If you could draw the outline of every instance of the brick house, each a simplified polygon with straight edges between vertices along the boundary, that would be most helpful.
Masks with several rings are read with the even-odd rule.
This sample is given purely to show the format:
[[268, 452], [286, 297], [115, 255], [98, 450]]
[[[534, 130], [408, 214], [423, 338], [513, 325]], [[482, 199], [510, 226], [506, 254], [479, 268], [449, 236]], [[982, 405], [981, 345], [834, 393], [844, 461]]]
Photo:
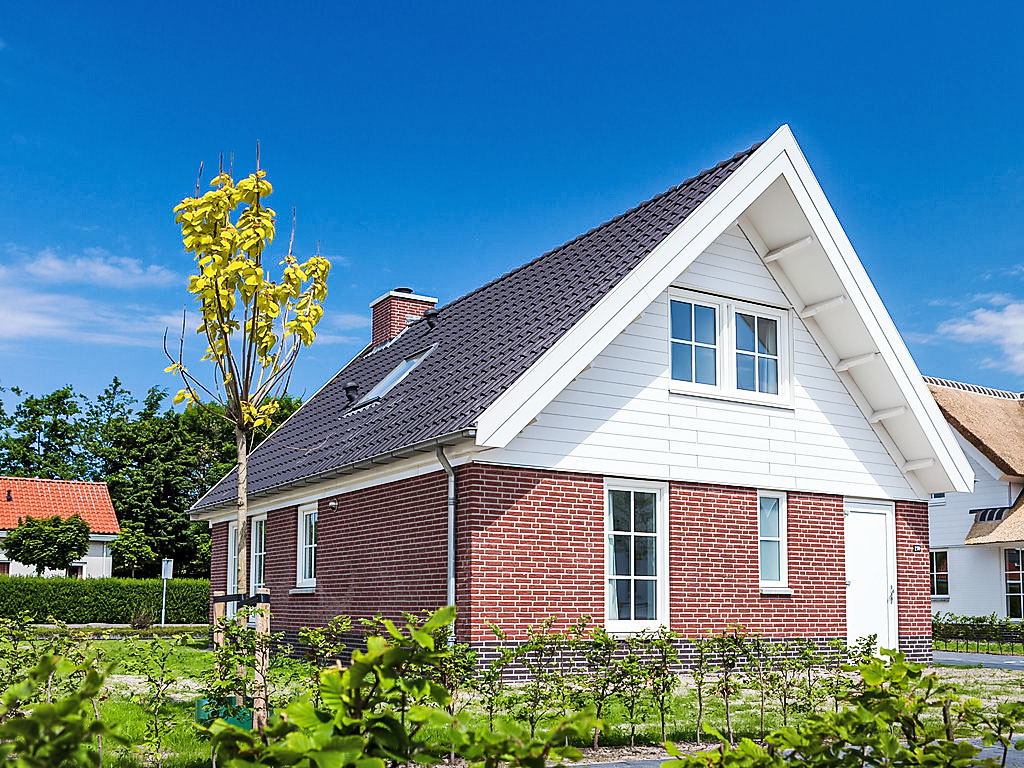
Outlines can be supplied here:
[[[554, 614], [565, 623], [587, 614], [617, 633], [667, 624], [691, 638], [738, 622], [773, 638], [854, 638], [877, 632], [882, 643], [927, 658], [931, 648], [927, 502], [930, 493], [968, 489], [973, 474], [787, 126], [768, 139], [439, 309], [432, 297], [397, 288], [374, 301], [371, 342], [253, 454], [249, 470], [251, 531], [245, 547], [256, 582], [270, 589], [275, 631], [290, 633], [340, 614], [388, 616], [455, 603], [459, 638], [481, 648], [494, 641], [486, 623], [497, 623], [514, 643], [530, 625]], [[213, 586], [232, 591], [235, 557], [233, 472], [196, 503], [192, 514], [213, 527]]]
[[46, 572], [48, 576], [55, 575], [82, 578], [111, 577], [112, 560], [109, 544], [119, 535], [120, 529], [106, 483], [2, 476], [0, 480], [0, 575], [24, 576], [36, 574], [36, 569], [10, 559], [3, 550], [3, 539], [8, 531], [16, 527], [21, 519], [31, 516], [38, 519], [59, 516], [65, 519], [77, 513], [90, 526], [89, 550], [82, 559], [73, 563], [68, 571]]

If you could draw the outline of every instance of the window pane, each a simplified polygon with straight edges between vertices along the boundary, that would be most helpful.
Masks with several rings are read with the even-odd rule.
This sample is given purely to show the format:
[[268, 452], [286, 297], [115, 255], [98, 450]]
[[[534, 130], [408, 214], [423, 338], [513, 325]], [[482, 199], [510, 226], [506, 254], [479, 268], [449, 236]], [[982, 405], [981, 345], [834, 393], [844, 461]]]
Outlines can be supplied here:
[[760, 579], [763, 581], [780, 581], [781, 578], [780, 545], [779, 541], [760, 541]]
[[634, 503], [634, 531], [652, 533], [656, 531], [655, 514], [656, 497], [655, 493], [638, 492], [633, 493]]
[[634, 536], [634, 575], [647, 576], [652, 576], [656, 575], [656, 541], [655, 537], [645, 536]]
[[612, 565], [612, 575], [630, 575], [630, 547], [631, 537], [627, 535], [614, 535], [612, 545], [613, 552]]
[[671, 335], [673, 339], [692, 341], [692, 333], [691, 320], [692, 304], [684, 302], [670, 301], [671, 309]]
[[756, 391], [755, 372], [755, 357], [751, 355], [737, 353], [736, 357], [737, 363], [737, 388], [741, 390], [752, 391]]
[[936, 576], [935, 589], [934, 594], [939, 595], [948, 596], [949, 592], [948, 587], [948, 575], [943, 574]]
[[1005, 552], [1006, 572], [1020, 572], [1020, 550], [1016, 549], [1007, 549]]
[[634, 582], [634, 592], [635, 596], [634, 613], [634, 619], [639, 620], [652, 620], [656, 619], [655, 601], [656, 587], [656, 581], [643, 580]]
[[758, 352], [762, 354], [777, 355], [777, 320], [758, 316], [757, 323], [757, 328]]
[[754, 316], [737, 312], [736, 317], [736, 349], [751, 352], [755, 352], [755, 320]]
[[759, 531], [761, 537], [772, 538], [778, 538], [780, 535], [780, 523], [779, 498], [762, 496], [759, 500]]
[[758, 357], [758, 391], [771, 394], [778, 394], [778, 364], [776, 359], [765, 357]]
[[694, 305], [694, 340], [699, 343], [716, 345], [716, 311], [714, 308]]
[[694, 347], [695, 363], [695, 381], [702, 384], [715, 385], [717, 381], [716, 362], [716, 349], [708, 347]]
[[948, 567], [947, 552], [943, 551], [933, 553], [935, 566], [935, 570], [941, 572], [948, 572]]
[[672, 349], [671, 374], [672, 379], [682, 381], [693, 381], [692, 362], [692, 346], [687, 343], [682, 343], [672, 342]]
[[1022, 594], [1022, 582], [1015, 580], [1007, 580], [1006, 586], [1008, 594], [1015, 595]]
[[1008, 596], [1007, 601], [1007, 614], [1009, 618], [1016, 619], [1024, 618], [1024, 612], [1022, 612], [1022, 598], [1019, 596]]
[[619, 620], [627, 620], [631, 619], [631, 581], [628, 579], [620, 579], [611, 581], [611, 598], [610, 615]]
[[613, 490], [610, 494], [612, 513], [612, 529], [616, 531], [631, 531], [630, 524], [631, 508], [630, 510], [631, 496], [630, 492]]

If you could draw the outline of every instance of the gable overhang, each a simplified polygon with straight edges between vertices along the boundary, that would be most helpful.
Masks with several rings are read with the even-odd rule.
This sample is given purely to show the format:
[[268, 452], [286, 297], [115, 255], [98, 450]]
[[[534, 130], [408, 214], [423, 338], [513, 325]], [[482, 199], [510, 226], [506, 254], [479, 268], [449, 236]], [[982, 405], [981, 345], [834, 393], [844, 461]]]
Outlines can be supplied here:
[[919, 499], [936, 492], [967, 492], [973, 488], [973, 471], [930, 394], [912, 358], [789, 129], [784, 124], [737, 169], [478, 418], [476, 440], [483, 447], [505, 447], [727, 228], [736, 222], [758, 252]]

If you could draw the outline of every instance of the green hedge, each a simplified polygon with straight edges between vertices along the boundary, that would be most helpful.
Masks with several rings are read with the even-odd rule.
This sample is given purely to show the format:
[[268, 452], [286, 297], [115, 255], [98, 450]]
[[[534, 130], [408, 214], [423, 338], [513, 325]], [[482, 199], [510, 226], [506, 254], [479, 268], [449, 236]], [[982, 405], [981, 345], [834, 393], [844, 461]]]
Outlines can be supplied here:
[[[140, 608], [147, 607], [159, 622], [161, 605], [162, 581], [158, 579], [131, 579], [111, 578], [83, 579], [0, 576], [0, 617], [13, 618], [26, 610], [36, 622], [45, 622], [50, 617], [69, 623], [100, 623], [127, 624]], [[167, 583], [167, 622], [177, 624], [200, 624], [208, 621], [210, 592], [208, 580], [174, 578]]]

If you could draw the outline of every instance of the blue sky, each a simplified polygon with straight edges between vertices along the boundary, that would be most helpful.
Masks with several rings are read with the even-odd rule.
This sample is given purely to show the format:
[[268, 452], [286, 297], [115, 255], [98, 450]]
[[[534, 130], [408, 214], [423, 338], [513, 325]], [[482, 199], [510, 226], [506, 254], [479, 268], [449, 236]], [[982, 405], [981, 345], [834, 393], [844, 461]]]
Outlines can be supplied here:
[[21, 4], [6, 8], [0, 19], [0, 382], [44, 392], [66, 383], [92, 395], [116, 374], [139, 394], [155, 383], [174, 389], [159, 347], [163, 329], [180, 321], [191, 260], [183, 254], [170, 208], [192, 190], [199, 161], [213, 167], [219, 152], [236, 153], [236, 169], [250, 170], [259, 137], [280, 213], [298, 207], [297, 250], [309, 254], [318, 240], [335, 263], [321, 341], [299, 361], [291, 391], [308, 396], [367, 340], [368, 301], [398, 284], [450, 300], [790, 124], [923, 373], [1024, 391], [1024, 155], [1019, 151], [1024, 60], [1019, 54], [1020, 6], [864, 3], [839, 11], [830, 4], [587, 4], [319, 4], [315, 9], [256, 3], [219, 3], [205, 10], [172, 4]]

